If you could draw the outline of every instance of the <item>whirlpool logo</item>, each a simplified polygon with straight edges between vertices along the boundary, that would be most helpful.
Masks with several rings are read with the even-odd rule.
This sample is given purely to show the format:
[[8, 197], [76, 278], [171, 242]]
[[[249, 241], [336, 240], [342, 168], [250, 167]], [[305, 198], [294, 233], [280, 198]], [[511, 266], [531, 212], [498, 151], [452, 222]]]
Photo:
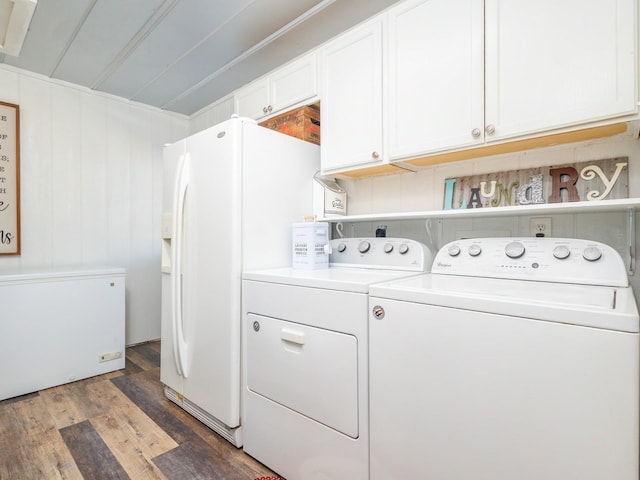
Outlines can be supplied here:
[[448, 263], [438, 262], [436, 263], [438, 267], [449, 268], [452, 266], [452, 265]]

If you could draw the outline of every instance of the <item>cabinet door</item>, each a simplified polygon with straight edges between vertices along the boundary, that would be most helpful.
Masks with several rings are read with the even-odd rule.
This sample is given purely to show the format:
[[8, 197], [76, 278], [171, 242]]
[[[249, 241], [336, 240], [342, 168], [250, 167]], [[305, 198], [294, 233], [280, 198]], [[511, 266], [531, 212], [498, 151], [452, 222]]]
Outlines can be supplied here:
[[486, 122], [488, 128], [495, 127], [495, 133], [487, 135], [487, 141], [627, 114], [636, 111], [635, 61], [636, 55], [635, 30], [637, 13], [634, 0], [486, 0]]
[[436, 151], [482, 143], [484, 138], [484, 87], [483, 0], [413, 0], [402, 4], [389, 12], [389, 120], [388, 124], [390, 156], [392, 160]]
[[276, 114], [304, 101], [312, 99], [318, 95], [317, 80], [316, 55], [313, 53], [293, 62], [246, 86], [236, 93], [236, 110], [239, 115], [255, 119], [261, 119]]
[[321, 161], [323, 172], [337, 170], [348, 167], [374, 165], [383, 161], [382, 129], [382, 21], [377, 19], [340, 37], [325, 47], [322, 53], [321, 117], [322, 127]]
[[212, 106], [208, 112], [207, 117], [209, 124], [208, 126], [212, 126], [227, 120], [235, 113], [234, 108], [234, 96], [228, 96], [227, 98], [217, 101], [215, 105]]
[[283, 67], [270, 76], [270, 104], [273, 112], [281, 111], [301, 102], [312, 99], [318, 96], [316, 58], [316, 54], [313, 53]]
[[267, 108], [269, 104], [269, 86], [268, 79], [264, 78], [254, 82], [238, 90], [235, 96], [236, 110], [239, 116], [248, 117], [254, 119], [262, 118], [268, 114]]

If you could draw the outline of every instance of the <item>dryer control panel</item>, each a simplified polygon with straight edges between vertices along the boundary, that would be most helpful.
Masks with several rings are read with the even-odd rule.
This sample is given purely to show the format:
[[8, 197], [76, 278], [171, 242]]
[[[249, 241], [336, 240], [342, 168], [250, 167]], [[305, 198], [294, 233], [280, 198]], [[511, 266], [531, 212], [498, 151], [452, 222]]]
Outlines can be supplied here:
[[455, 275], [542, 281], [590, 285], [629, 286], [625, 266], [618, 252], [606, 244], [589, 240], [558, 238], [524, 238], [488, 238], [466, 239], [451, 242], [440, 249], [435, 258], [432, 269], [432, 273]]
[[429, 271], [433, 260], [433, 252], [424, 244], [414, 240], [401, 238], [372, 237], [364, 238], [344, 238], [330, 240], [331, 252], [329, 257], [330, 267], [348, 267], [386, 269], [414, 271], [422, 272]]

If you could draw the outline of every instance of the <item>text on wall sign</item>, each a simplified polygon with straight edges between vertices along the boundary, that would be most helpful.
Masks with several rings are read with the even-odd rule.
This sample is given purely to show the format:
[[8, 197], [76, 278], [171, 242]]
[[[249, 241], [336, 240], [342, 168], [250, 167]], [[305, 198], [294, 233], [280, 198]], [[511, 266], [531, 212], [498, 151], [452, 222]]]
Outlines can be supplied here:
[[443, 208], [446, 210], [455, 209], [484, 208], [582, 201], [599, 201], [605, 199], [615, 199], [628, 198], [628, 157], [612, 158], [566, 165], [533, 168], [446, 179]]

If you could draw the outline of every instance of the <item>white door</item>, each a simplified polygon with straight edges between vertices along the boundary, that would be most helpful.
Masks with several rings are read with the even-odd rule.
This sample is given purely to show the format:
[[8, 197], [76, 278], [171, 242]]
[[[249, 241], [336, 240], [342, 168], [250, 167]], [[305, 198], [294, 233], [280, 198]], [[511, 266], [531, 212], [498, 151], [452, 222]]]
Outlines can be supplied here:
[[[250, 313], [245, 324], [247, 340], [247, 389], [354, 439], [359, 437], [358, 414], [358, 344], [356, 336]], [[325, 397], [329, 391], [331, 396], [331, 402]]]
[[239, 116], [255, 119], [259, 119], [269, 114], [268, 108], [269, 104], [269, 82], [267, 78], [263, 78], [252, 83], [238, 90], [235, 95], [236, 111]]
[[403, 302], [370, 297], [370, 309], [377, 305], [384, 307], [384, 318], [377, 319], [370, 315], [370, 435], [372, 480], [422, 478], [456, 480], [604, 480], [638, 480], [638, 398], [639, 382], [638, 335], [628, 333]]
[[484, 139], [484, 16], [482, 0], [416, 0], [402, 3], [389, 12], [389, 108], [388, 127], [390, 143], [390, 158], [394, 160], [451, 148], [482, 144]]
[[[161, 312], [161, 382], [181, 394], [183, 393], [183, 378], [179, 372], [174, 344], [175, 334], [173, 326], [173, 306], [171, 289], [172, 285], [170, 273], [162, 273], [161, 278], [161, 293], [162, 297]], [[182, 140], [164, 147], [163, 152], [163, 214], [169, 215], [172, 221], [172, 214], [176, 173], [177, 167], [186, 152], [186, 141]]]
[[316, 61], [316, 54], [314, 52], [277, 70], [269, 77], [270, 91], [270, 101], [269, 105], [272, 110], [268, 113], [274, 113], [287, 110], [287, 108], [318, 96], [318, 87]]
[[183, 281], [184, 306], [185, 310], [184, 329], [187, 348], [186, 358], [188, 375], [185, 381], [184, 396], [232, 428], [239, 424], [240, 362], [240, 247], [240, 158], [233, 154], [238, 152], [239, 132], [230, 129], [239, 127], [239, 121], [225, 123], [189, 138], [188, 143], [191, 164], [187, 197], [185, 204], [185, 251]]
[[[177, 174], [184, 178], [183, 207], [174, 212], [173, 250], [171, 272], [173, 294], [170, 307], [173, 321], [168, 327], [163, 324], [163, 341], [174, 350], [173, 357], [178, 361], [173, 369], [164, 369], [163, 380], [193, 403], [230, 427], [239, 425], [240, 332], [239, 297], [240, 281], [240, 215], [239, 184], [240, 159], [232, 155], [240, 150], [233, 147], [238, 140], [238, 132], [230, 130], [240, 124], [236, 121], [229, 121], [188, 138], [185, 153]], [[181, 381], [175, 388], [173, 381], [176, 374]]]
[[382, 26], [380, 21], [373, 21], [341, 37], [324, 48], [322, 55], [321, 111], [322, 133], [321, 163], [323, 172], [333, 171], [347, 167], [380, 164], [384, 158], [382, 139]]
[[636, 45], [635, 26], [637, 22], [636, 0], [486, 0], [486, 123], [488, 128], [494, 127], [496, 132], [487, 136], [487, 140], [498, 139], [636, 112]]

